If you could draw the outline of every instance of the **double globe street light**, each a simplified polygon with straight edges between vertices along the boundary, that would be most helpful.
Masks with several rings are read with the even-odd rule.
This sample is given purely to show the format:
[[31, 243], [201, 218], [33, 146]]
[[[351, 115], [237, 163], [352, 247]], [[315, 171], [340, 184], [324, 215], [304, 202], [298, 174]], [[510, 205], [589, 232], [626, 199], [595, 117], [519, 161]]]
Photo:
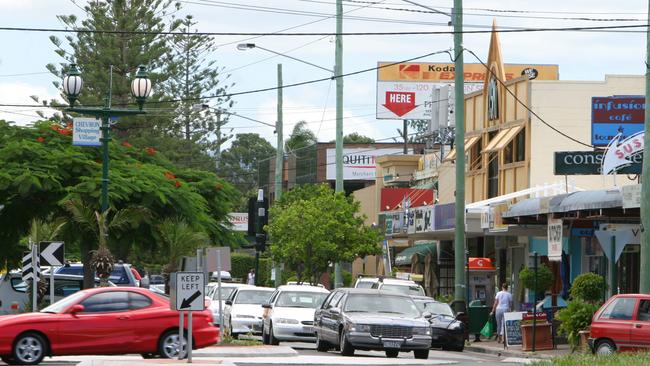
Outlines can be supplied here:
[[117, 117], [144, 114], [143, 107], [146, 99], [150, 94], [152, 89], [152, 85], [145, 67], [139, 66], [134, 79], [131, 83], [131, 91], [133, 96], [138, 104], [139, 109], [132, 109], [112, 108], [111, 104], [112, 100], [112, 72], [113, 66], [110, 67], [110, 72], [108, 94], [106, 98], [104, 107], [76, 107], [74, 106], [81, 92], [84, 83], [79, 70], [76, 64], [71, 64], [68, 73], [63, 79], [62, 88], [69, 102], [69, 106], [65, 111], [92, 116], [102, 120], [101, 129], [102, 133], [101, 140], [103, 153], [102, 166], [101, 207], [101, 212], [105, 212], [109, 208], [108, 194], [109, 172], [109, 152], [110, 132], [110, 120]]

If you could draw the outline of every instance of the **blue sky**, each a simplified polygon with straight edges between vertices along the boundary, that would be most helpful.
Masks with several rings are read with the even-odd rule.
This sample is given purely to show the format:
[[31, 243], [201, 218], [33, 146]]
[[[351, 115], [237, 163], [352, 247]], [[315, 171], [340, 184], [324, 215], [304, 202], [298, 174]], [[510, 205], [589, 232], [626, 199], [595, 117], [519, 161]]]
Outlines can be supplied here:
[[[562, 80], [603, 80], [606, 74], [643, 74], [646, 42], [645, 32], [541, 32], [500, 34], [504, 62], [510, 63], [558, 64]], [[598, 0], [547, 1], [517, 0], [465, 0], [463, 4], [466, 14], [464, 22], [467, 30], [484, 29], [492, 24], [494, 18], [501, 27], [560, 27], [645, 24], [648, 3], [640, 0], [617, 2]], [[209, 55], [231, 75], [229, 80], [236, 83], [233, 92], [276, 86], [276, 64], [282, 62], [284, 83], [288, 84], [328, 76], [328, 72], [256, 49], [238, 52], [237, 43], [246, 41], [308, 61], [329, 69], [334, 65], [334, 37], [291, 37], [267, 36], [247, 41], [242, 37], [229, 36], [215, 39], [219, 46]], [[201, 32], [271, 32], [316, 21], [312, 24], [294, 28], [292, 32], [331, 32], [335, 31], [334, 10], [334, 0], [186, 0], [177, 16], [194, 15]], [[60, 61], [46, 33], [0, 31], [0, 44], [4, 47], [0, 57], [0, 104], [32, 104], [31, 94], [47, 99], [58, 96], [58, 92], [52, 85], [53, 77], [44, 70], [47, 63]], [[417, 36], [344, 37], [344, 73], [376, 66], [377, 61], [397, 61], [449, 48], [453, 43], [451, 35], [425, 35]], [[344, 32], [446, 31], [448, 18], [443, 15], [381, 8], [421, 9], [400, 0], [372, 0], [381, 4], [363, 8], [368, 2], [345, 2]], [[305, 120], [321, 141], [333, 140], [335, 128], [335, 82], [323, 82], [284, 90], [284, 136], [288, 136], [297, 121]], [[376, 73], [372, 72], [344, 79], [344, 133], [358, 132], [379, 139], [395, 136], [402, 121], [375, 120]], [[7, 27], [63, 28], [56, 18], [56, 14], [75, 14], [82, 18], [84, 0], [0, 0], [0, 24]], [[242, 115], [275, 124], [276, 93], [272, 91], [236, 97], [233, 111]], [[234, 133], [257, 132], [276, 145], [272, 128], [234, 117], [229, 124]], [[34, 109], [0, 107], [0, 117], [23, 124], [35, 119]], [[486, 59], [489, 42], [489, 34], [465, 34], [464, 45]], [[453, 0], [418, 0], [423, 4], [447, 12], [452, 5]], [[582, 21], [567, 19], [576, 17], [640, 19], [640, 21]], [[447, 55], [427, 57], [423, 62], [450, 62]], [[526, 11], [515, 13], [492, 12], [485, 9]], [[281, 14], [287, 10], [298, 11], [299, 15]], [[471, 62], [472, 55], [465, 54], [466, 62]], [[262, 6], [275, 9], [251, 10]]]

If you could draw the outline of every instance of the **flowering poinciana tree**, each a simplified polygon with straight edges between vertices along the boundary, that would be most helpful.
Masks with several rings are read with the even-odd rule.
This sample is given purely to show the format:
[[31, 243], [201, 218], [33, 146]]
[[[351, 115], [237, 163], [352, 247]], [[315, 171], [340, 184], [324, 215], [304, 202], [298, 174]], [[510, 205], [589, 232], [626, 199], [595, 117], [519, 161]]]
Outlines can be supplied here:
[[[0, 244], [0, 267], [17, 268], [24, 248], [19, 241], [29, 229], [29, 224], [33, 218], [67, 217], [70, 222], [74, 219], [66, 207], [66, 202], [73, 201], [83, 202], [93, 212], [99, 210], [101, 179], [101, 153], [99, 149], [73, 146], [68, 126], [54, 124], [48, 121], [37, 122], [34, 127], [18, 127], [0, 120], [0, 208]], [[145, 146], [140, 147], [118, 141], [111, 141], [110, 146], [109, 202], [113, 213], [139, 206], [150, 212], [150, 218], [135, 225], [126, 225], [108, 231], [107, 246], [116, 258], [146, 264], [164, 265], [164, 258], [158, 262], [160, 247], [156, 239], [157, 225], [166, 218], [179, 216], [192, 223], [194, 230], [205, 232], [212, 243], [226, 244], [231, 235], [227, 218], [237, 194], [231, 185], [209, 172], [175, 167], [162, 155]], [[67, 253], [78, 251], [81, 259], [86, 260], [90, 251], [98, 247], [98, 240], [72, 224], [65, 234]]]

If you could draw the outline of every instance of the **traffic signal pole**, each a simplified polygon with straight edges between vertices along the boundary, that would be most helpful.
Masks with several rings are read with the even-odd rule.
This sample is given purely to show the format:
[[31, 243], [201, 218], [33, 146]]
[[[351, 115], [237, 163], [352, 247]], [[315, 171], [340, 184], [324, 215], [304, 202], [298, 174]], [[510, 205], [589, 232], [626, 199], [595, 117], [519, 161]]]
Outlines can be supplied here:
[[259, 189], [258, 192], [257, 202], [256, 206], [257, 210], [256, 221], [256, 231], [255, 272], [254, 281], [255, 279], [255, 285], [258, 285], [259, 261], [259, 253], [265, 249], [266, 237], [263, 230], [263, 226], [264, 218], [266, 214], [264, 206], [264, 194], [262, 189]]

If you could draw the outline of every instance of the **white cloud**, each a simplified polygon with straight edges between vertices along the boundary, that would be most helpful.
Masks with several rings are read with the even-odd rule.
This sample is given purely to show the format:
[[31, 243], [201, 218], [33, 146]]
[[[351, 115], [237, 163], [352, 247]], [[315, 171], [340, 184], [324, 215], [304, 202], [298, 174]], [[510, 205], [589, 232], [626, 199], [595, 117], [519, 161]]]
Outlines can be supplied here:
[[37, 108], [13, 106], [2, 106], [5, 105], [33, 105], [38, 104], [29, 96], [33, 95], [38, 96], [41, 101], [44, 100], [48, 101], [52, 99], [58, 99], [58, 95], [51, 94], [46, 87], [33, 85], [20, 82], [12, 83], [0, 83], [0, 118], [9, 121], [13, 121], [20, 125], [26, 125], [42, 118], [37, 115], [36, 111], [41, 111], [48, 117], [56, 111], [48, 108]]

